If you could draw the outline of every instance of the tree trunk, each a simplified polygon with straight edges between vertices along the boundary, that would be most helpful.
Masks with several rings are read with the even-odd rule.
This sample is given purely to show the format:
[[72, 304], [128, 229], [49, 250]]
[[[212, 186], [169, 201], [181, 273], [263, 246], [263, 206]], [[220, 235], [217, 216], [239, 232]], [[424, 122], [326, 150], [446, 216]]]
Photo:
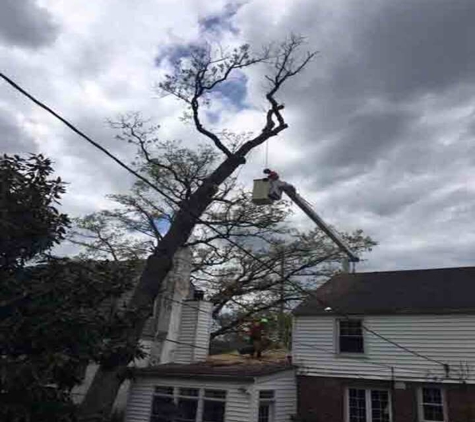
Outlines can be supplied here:
[[[188, 201], [184, 202], [177, 213], [169, 230], [154, 252], [147, 260], [144, 271], [140, 278], [127, 309], [142, 311], [126, 334], [129, 341], [138, 342], [146, 321], [151, 314], [156, 296], [161, 289], [162, 282], [172, 267], [172, 260], [175, 253], [188, 239], [197, 221], [213, 200], [217, 187], [227, 179], [239, 165], [245, 163], [244, 154], [238, 153], [224, 160], [221, 164], [192, 195]], [[110, 415], [112, 407], [123, 379], [123, 374], [133, 357], [118, 353], [110, 358], [106, 364], [101, 364], [85, 397], [79, 408], [79, 421], [84, 422], [96, 422]]]

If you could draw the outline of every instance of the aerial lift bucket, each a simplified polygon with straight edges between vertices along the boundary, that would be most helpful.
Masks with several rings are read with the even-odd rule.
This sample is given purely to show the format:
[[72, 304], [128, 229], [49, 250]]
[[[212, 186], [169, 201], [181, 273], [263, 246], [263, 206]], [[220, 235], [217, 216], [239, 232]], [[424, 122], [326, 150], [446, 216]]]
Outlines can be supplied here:
[[274, 203], [269, 197], [270, 186], [270, 182], [266, 179], [255, 179], [254, 182], [252, 196], [252, 202], [257, 205], [268, 205]]

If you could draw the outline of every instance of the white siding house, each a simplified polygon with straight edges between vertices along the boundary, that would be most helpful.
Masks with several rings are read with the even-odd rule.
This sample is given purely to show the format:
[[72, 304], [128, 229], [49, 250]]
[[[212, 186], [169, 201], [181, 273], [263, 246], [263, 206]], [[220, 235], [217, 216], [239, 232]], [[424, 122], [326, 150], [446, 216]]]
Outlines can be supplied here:
[[197, 422], [289, 422], [296, 411], [296, 392], [295, 371], [285, 355], [272, 356], [265, 353], [262, 361], [234, 355], [222, 357], [208, 357], [208, 351], [211, 322], [211, 304], [203, 300], [186, 301], [182, 305], [178, 341], [172, 340], [177, 349], [170, 356], [173, 362], [137, 368], [130, 386], [126, 409], [125, 422], [160, 422], [166, 420], [176, 420], [171, 416], [166, 419], [167, 412], [177, 415], [185, 415], [184, 419]]
[[431, 421], [456, 422], [475, 420], [475, 267], [348, 274], [341, 274], [328, 281], [294, 310], [292, 354], [293, 362], [298, 368], [299, 402], [299, 415], [306, 421], [361, 421], [366, 422]]
[[[182, 374], [173, 377], [169, 375], [165, 376], [163, 369], [156, 368], [155, 375], [151, 368], [148, 372], [141, 372], [132, 386], [129, 394], [125, 422], [153, 422], [153, 402], [155, 396], [168, 397], [159, 393], [165, 388], [171, 388], [171, 397], [178, 408], [180, 398], [196, 401], [195, 420], [199, 422], [203, 422], [204, 406], [208, 391], [223, 392], [224, 413], [222, 422], [255, 422], [259, 420], [273, 422], [290, 422], [292, 417], [296, 412], [296, 398], [295, 375], [294, 371], [291, 367], [283, 368], [278, 372], [273, 374], [257, 376], [249, 375], [253, 372], [242, 367], [243, 375], [218, 375], [222, 370], [210, 366], [209, 374], [193, 375], [193, 368], [191, 364], [188, 375]], [[182, 396], [182, 389], [197, 389], [197, 395], [193, 397]], [[178, 367], [171, 367], [169, 374], [173, 373]], [[256, 373], [263, 373], [262, 368], [256, 368]], [[265, 419], [264, 412], [268, 412], [268, 419]]]
[[475, 315], [369, 315], [354, 315], [353, 317], [361, 320], [366, 328], [377, 333], [394, 342], [426, 357], [449, 365], [449, 378], [443, 365], [415, 355], [363, 329], [364, 346], [365, 352], [361, 355], [346, 355], [338, 351], [337, 323], [340, 318], [333, 316], [322, 316], [316, 317], [304, 316], [295, 318], [293, 336], [293, 361], [300, 369], [301, 373], [309, 375], [329, 375], [343, 377], [356, 376], [373, 379], [387, 379], [391, 377], [392, 368], [397, 379], [405, 381], [427, 381], [458, 382], [462, 379], [469, 383], [475, 383], [475, 371], [467, 371], [467, 368], [475, 369]]
[[186, 300], [181, 302], [180, 320], [174, 337], [161, 335], [162, 344], [172, 343], [174, 347], [161, 364], [151, 364], [136, 368], [133, 379], [130, 384], [125, 416], [125, 422], [157, 422], [175, 420], [174, 416], [182, 416], [178, 419], [199, 422], [288, 422], [296, 412], [296, 390], [295, 371], [285, 354], [280, 353], [275, 356], [268, 353], [264, 353], [262, 361], [236, 355], [221, 357], [209, 357], [208, 352], [210, 337], [212, 304], [203, 300]]

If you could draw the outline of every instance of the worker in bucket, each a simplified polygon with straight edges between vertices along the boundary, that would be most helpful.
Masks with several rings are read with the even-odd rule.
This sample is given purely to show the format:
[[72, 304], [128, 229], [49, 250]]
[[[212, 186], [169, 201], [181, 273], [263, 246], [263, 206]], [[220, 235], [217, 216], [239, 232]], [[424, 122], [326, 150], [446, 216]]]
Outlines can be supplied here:
[[262, 318], [262, 319], [253, 323], [250, 329], [250, 343], [253, 348], [253, 351], [251, 355], [253, 358], [256, 354], [258, 359], [260, 359], [262, 355], [263, 345], [263, 332], [266, 329], [268, 321], [266, 318]]
[[273, 200], [280, 200], [282, 196], [282, 189], [285, 185], [295, 191], [295, 188], [291, 185], [287, 183], [280, 180], [278, 173], [267, 168], [263, 172], [267, 175], [267, 179], [270, 184], [268, 197]]

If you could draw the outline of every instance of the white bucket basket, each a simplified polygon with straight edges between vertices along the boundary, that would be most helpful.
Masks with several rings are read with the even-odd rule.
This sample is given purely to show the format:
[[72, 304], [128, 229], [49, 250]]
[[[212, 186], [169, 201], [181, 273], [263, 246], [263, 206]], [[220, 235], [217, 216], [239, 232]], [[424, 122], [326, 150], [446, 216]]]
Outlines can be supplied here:
[[268, 205], [274, 202], [269, 198], [270, 182], [266, 179], [255, 179], [254, 182], [252, 196], [252, 202], [257, 205]]

